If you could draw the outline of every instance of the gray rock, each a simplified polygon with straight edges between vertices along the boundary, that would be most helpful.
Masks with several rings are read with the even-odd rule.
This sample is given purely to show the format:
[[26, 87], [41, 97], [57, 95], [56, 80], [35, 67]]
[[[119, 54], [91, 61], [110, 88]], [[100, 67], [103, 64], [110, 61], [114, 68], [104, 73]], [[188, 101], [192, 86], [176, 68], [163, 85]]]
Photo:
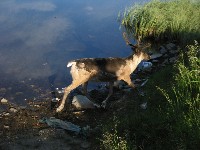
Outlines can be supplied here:
[[168, 64], [169, 64], [169, 63], [168, 59], [165, 59], [162, 63], [162, 65], [166, 66], [164, 65]]
[[177, 57], [173, 57], [168, 60], [170, 61], [168, 62], [173, 63], [177, 61]]
[[167, 53], [167, 49], [163, 46], [162, 45], [159, 49], [161, 54], [163, 54]]
[[81, 95], [77, 95], [73, 97], [72, 104], [75, 108], [79, 110], [84, 109], [94, 109], [95, 107], [95, 103], [94, 103], [87, 98], [86, 96]]
[[160, 57], [164, 55], [162, 54], [159, 53], [151, 55], [151, 59], [155, 59]]
[[170, 50], [170, 52], [169, 50], [170, 54], [175, 54], [179, 53], [179, 50]]
[[173, 43], [168, 43], [170, 44], [166, 44], [166, 48], [169, 50], [173, 50], [177, 49], [177, 46]]

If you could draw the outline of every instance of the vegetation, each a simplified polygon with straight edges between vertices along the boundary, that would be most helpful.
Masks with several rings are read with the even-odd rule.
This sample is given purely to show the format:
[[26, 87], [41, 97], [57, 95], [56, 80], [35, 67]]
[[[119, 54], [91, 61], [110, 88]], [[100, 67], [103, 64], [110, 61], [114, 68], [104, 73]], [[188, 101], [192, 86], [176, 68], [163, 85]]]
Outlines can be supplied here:
[[[197, 56], [197, 52], [199, 48], [197, 44], [188, 46], [187, 58], [189, 64], [182, 57], [174, 66], [170, 65], [152, 75], [145, 87], [146, 97], [139, 97], [130, 92], [130, 95], [126, 95], [118, 106], [111, 106], [116, 110], [113, 115], [115, 119], [108, 119], [104, 125], [103, 135], [101, 138], [101, 146], [105, 149], [123, 149], [164, 149], [200, 149], [200, 100], [199, 96], [200, 90], [200, 78], [199, 74], [200, 60]], [[139, 106], [142, 102], [148, 100], [148, 107], [146, 110], [142, 110]], [[120, 105], [120, 111], [118, 111]]]
[[134, 39], [136, 39], [140, 41], [150, 39], [154, 41], [171, 40], [169, 41], [175, 40], [182, 43], [182, 44], [187, 46], [188, 42], [192, 42], [195, 40], [200, 40], [200, 22], [199, 24], [200, 16], [200, 1], [196, 0], [179, 0], [163, 1], [155, 0], [143, 5], [139, 5], [128, 8], [123, 14], [123, 18], [121, 22], [122, 26], [124, 26], [128, 33], [132, 35]]
[[[173, 1], [152, 1], [142, 6], [135, 6], [130, 8], [125, 11], [122, 21], [122, 24], [130, 35], [134, 38], [140, 41], [149, 40], [163, 42], [176, 40], [178, 42], [182, 45], [182, 49], [179, 60], [173, 65], [168, 65], [163, 69], [153, 74], [144, 88], [146, 95], [144, 98], [133, 93], [130, 93], [121, 99], [123, 102], [120, 103], [120, 112], [118, 107], [114, 105], [114, 118], [108, 119], [106, 123], [103, 126], [103, 135], [101, 138], [101, 145], [102, 149], [154, 149], [195, 149], [193, 150], [200, 149], [200, 81], [200, 50], [198, 42], [200, 39], [200, 26], [199, 22], [200, 18], [200, 1], [182, 0], [175, 0]], [[139, 107], [142, 101], [148, 101], [148, 107], [144, 110]], [[197, 40], [194, 45], [195, 38]]]

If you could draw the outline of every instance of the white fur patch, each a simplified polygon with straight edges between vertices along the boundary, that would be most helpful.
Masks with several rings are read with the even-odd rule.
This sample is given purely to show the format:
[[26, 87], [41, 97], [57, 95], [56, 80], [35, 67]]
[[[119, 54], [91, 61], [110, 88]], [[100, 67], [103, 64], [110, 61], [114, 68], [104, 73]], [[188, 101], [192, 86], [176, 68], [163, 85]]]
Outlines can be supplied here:
[[67, 65], [67, 67], [71, 67], [73, 65], [77, 63], [75, 62], [69, 62]]

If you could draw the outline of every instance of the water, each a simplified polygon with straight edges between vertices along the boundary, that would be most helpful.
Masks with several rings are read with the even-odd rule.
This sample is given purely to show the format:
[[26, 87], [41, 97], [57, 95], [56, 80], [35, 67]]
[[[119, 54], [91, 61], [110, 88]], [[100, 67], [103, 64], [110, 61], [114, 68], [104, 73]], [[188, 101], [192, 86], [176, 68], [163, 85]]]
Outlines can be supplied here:
[[63, 87], [69, 84], [72, 78], [69, 75], [69, 71], [66, 67], [67, 62], [74, 59], [86, 57], [123, 57], [128, 56], [131, 52], [130, 48], [125, 43], [122, 37], [122, 32], [119, 28], [120, 24], [117, 20], [118, 13], [134, 2], [133, 0], [92, 0], [50, 0], [46, 1], [18, 0], [4, 0], [0, 2], [0, 84], [0, 98], [4, 97], [16, 102], [20, 103], [24, 100], [30, 98], [38, 97], [39, 94], [47, 92], [53, 87]]

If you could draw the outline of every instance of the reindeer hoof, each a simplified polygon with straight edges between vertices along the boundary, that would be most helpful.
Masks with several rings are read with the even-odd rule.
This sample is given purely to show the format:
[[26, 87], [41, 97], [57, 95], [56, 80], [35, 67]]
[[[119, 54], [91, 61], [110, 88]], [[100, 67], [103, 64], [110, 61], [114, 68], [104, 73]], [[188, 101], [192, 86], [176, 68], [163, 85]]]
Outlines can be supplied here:
[[62, 105], [60, 105], [56, 110], [57, 113], [61, 112], [63, 110], [64, 106]]

